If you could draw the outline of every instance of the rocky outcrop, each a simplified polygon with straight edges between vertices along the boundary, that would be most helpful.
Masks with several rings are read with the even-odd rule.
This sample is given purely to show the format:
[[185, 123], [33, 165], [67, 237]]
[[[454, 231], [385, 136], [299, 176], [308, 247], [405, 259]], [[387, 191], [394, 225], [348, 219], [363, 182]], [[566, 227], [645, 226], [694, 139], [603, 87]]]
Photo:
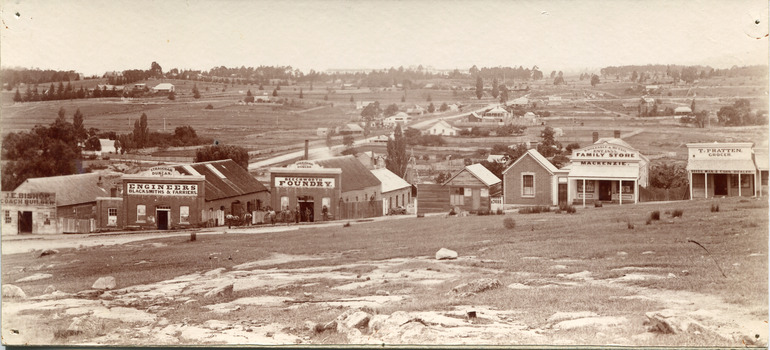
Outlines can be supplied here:
[[459, 254], [455, 251], [446, 248], [442, 248], [436, 252], [435, 257], [438, 260], [448, 260], [457, 259], [458, 255]]
[[92, 289], [102, 290], [113, 289], [116, 287], [116, 281], [114, 277], [110, 276], [105, 276], [107, 277], [101, 277], [95, 281], [96, 282], [92, 285]]

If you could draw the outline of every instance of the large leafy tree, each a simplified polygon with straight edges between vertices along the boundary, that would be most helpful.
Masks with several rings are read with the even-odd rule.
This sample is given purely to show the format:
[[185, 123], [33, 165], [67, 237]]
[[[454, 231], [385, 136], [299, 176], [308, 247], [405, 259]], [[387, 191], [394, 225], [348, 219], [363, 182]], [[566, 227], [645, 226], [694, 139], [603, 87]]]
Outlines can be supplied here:
[[10, 134], [3, 139], [2, 159], [6, 161], [2, 169], [2, 190], [9, 191], [14, 189], [28, 178], [44, 177], [75, 174], [77, 170], [77, 163], [80, 158], [80, 149], [78, 145], [74, 126], [65, 120], [63, 114], [47, 127], [38, 125], [28, 132], [19, 132]]
[[88, 133], [84, 126], [84, 117], [79, 108], [78, 108], [75, 113], [73, 117], [73, 126], [75, 133], [76, 138], [78, 141], [82, 141], [86, 139], [88, 135]]
[[406, 139], [405, 139], [400, 125], [397, 126], [394, 132], [394, 137], [387, 142], [387, 151], [386, 168], [401, 177], [405, 177], [408, 160], [406, 149]]
[[654, 187], [661, 188], [666, 190], [666, 200], [669, 200], [669, 190], [672, 188], [679, 187], [687, 185], [687, 174], [685, 168], [674, 163], [661, 163], [654, 166], [650, 169], [650, 184]]
[[248, 170], [248, 165], [249, 157], [248, 152], [244, 147], [229, 145], [212, 145], [197, 150], [195, 161], [200, 162], [230, 159], [234, 161], [243, 168]]
[[481, 99], [483, 95], [483, 89], [484, 85], [483, 84], [483, 78], [482, 80], [481, 76], [477, 76], [476, 85], [476, 93], [477, 99]]

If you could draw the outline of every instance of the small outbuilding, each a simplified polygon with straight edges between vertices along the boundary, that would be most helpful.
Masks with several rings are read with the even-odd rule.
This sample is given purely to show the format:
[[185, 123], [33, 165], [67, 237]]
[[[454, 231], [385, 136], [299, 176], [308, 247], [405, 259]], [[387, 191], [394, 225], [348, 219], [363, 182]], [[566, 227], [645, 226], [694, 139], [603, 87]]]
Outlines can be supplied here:
[[473, 164], [467, 166], [442, 184], [418, 184], [418, 213], [447, 212], [455, 207], [465, 211], [491, 211], [493, 202], [502, 195], [502, 181], [490, 171], [481, 164]]
[[503, 200], [504, 204], [525, 205], [562, 205], [568, 203], [568, 170], [560, 170], [544, 157], [536, 149], [530, 149], [512, 164], [503, 171]]

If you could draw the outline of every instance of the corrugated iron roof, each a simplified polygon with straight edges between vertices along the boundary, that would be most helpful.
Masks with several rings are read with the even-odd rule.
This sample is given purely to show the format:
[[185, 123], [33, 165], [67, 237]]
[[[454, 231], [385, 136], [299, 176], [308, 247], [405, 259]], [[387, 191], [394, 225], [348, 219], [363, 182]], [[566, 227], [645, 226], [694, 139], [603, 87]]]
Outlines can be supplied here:
[[485, 167], [477, 162], [476, 164], [472, 164], [465, 167], [465, 170], [467, 170], [476, 177], [480, 180], [486, 184], [484, 185], [491, 186], [501, 182], [501, 180]]
[[754, 149], [754, 156], [755, 162], [757, 169], [762, 170], [770, 170], [770, 162], [768, 149]]
[[56, 193], [56, 202], [57, 206], [66, 206], [87, 203], [96, 201], [96, 197], [108, 197], [110, 192], [99, 186], [100, 181], [104, 182], [109, 176], [118, 177], [120, 173], [87, 173], [85, 174], [69, 175], [38, 178], [31, 178], [26, 180], [13, 191], [18, 192], [49, 192]]
[[405, 188], [410, 188], [412, 185], [405, 181], [405, 180], [386, 168], [381, 168], [372, 170], [371, 169], [372, 174], [381, 182], [382, 186], [381, 192], [385, 193]]
[[342, 170], [341, 177], [342, 186], [341, 187], [342, 192], [358, 190], [362, 190], [368, 187], [376, 186], [380, 186], [380, 180], [352, 155], [318, 160], [315, 162], [325, 168], [339, 168]]
[[[191, 175], [204, 175], [206, 180], [205, 195], [205, 200], [209, 201], [238, 196], [246, 194], [256, 193], [269, 190], [264, 185], [231, 159], [198, 163], [173, 167], [182, 174]], [[195, 171], [189, 171], [191, 167]]]

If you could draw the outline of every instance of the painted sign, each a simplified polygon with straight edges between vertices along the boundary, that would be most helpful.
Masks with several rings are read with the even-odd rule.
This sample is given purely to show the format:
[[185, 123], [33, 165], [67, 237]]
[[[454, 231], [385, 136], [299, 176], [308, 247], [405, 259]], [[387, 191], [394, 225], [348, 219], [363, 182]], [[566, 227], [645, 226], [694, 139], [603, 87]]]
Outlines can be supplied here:
[[3, 191], [2, 196], [1, 204], [5, 206], [56, 206], [56, 193], [40, 192], [23, 193], [11, 192], [7, 192]]
[[159, 184], [137, 183], [127, 183], [127, 194], [132, 195], [149, 195], [172, 196], [198, 196], [198, 184]]
[[170, 176], [174, 175], [175, 171], [172, 167], [164, 166], [157, 166], [149, 169], [150, 175], [155, 176], [163, 177], [164, 176]]
[[603, 164], [586, 164], [589, 165], [627, 165], [624, 161], [638, 160], [640, 159], [638, 151], [633, 150], [620, 146], [612, 144], [598, 144], [579, 149], [573, 151], [572, 159], [573, 161], [596, 160]]
[[275, 187], [302, 188], [335, 188], [335, 179], [333, 178], [302, 177], [282, 177], [276, 176], [274, 184]]
[[300, 160], [286, 167], [292, 169], [315, 169], [322, 168], [322, 167], [313, 161], [305, 160]]
[[690, 149], [691, 158], [698, 159], [708, 159], [712, 160], [729, 159], [751, 159], [751, 148], [749, 147], [744, 148], [730, 147], [699, 147]]

